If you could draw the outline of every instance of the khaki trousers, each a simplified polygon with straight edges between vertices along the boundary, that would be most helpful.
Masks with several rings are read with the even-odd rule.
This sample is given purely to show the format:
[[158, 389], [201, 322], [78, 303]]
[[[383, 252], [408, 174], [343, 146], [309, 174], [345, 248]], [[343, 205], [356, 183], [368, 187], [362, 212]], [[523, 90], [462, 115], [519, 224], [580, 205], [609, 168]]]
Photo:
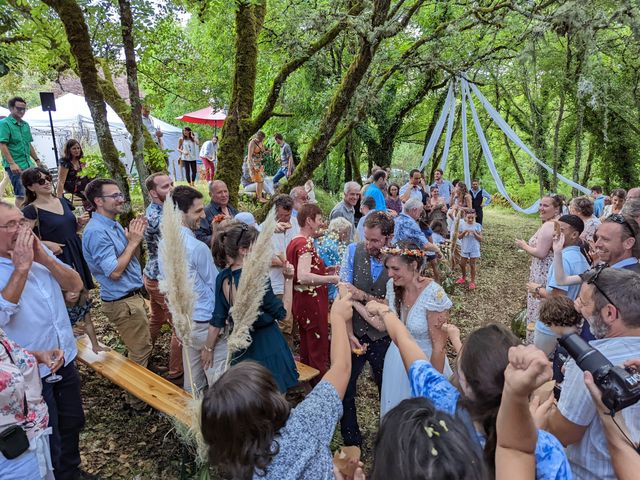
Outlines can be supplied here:
[[[296, 322], [294, 322], [293, 316], [288, 312], [287, 316], [282, 320], [278, 321], [278, 326], [284, 337], [288, 345], [292, 352], [294, 352], [294, 340], [298, 335], [298, 330]], [[283, 298], [283, 294], [278, 294], [277, 296], [281, 301]]]
[[147, 367], [152, 350], [148, 321], [143, 298], [139, 293], [133, 296], [122, 300], [110, 302], [103, 301], [102, 306], [103, 313], [115, 327], [117, 331], [128, 350], [128, 358], [138, 364]]

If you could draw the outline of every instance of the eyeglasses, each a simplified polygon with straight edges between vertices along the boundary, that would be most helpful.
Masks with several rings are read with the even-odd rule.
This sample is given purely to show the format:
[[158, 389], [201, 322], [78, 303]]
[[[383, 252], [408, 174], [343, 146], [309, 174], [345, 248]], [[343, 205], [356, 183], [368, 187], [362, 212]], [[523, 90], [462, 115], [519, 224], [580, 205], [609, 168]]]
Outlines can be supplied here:
[[20, 227], [28, 225], [29, 221], [24, 218], [20, 220], [15, 220], [11, 221], [4, 225], [0, 225], [0, 228], [6, 229], [7, 231], [11, 230], [15, 230], [19, 228]]
[[124, 199], [125, 197], [123, 193], [119, 192], [120, 193], [116, 193], [109, 195], [101, 195], [97, 197], [104, 198], [119, 199]]
[[50, 176], [45, 176], [40, 178], [34, 183], [36, 183], [40, 185], [44, 185], [47, 183], [51, 183], [52, 181], [52, 177]]
[[600, 264], [592, 269], [590, 272], [586, 272], [590, 275], [588, 279], [586, 279], [586, 283], [592, 285], [604, 296], [608, 303], [614, 306], [618, 310], [619, 310], [617, 306], [610, 298], [606, 293], [597, 283], [597, 281], [601, 273], [605, 269], [610, 267], [606, 264]]
[[14, 107], [16, 111], [20, 112], [24, 112], [26, 111], [26, 107]]
[[611, 214], [605, 221], [616, 223], [627, 228], [630, 233], [635, 237], [636, 235], [635, 231], [624, 216], [620, 214]]

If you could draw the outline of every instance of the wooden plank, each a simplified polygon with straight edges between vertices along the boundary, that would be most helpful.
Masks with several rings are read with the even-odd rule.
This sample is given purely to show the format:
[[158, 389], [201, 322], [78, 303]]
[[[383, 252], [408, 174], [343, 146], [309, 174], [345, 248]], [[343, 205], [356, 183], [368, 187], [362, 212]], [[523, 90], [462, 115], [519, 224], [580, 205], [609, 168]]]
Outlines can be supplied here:
[[[188, 404], [191, 399], [190, 395], [182, 389], [147, 369], [135, 363], [113, 350], [95, 354], [92, 349], [87, 335], [77, 338], [78, 360], [91, 368], [115, 384], [151, 406], [157, 410], [175, 418], [186, 425], [190, 424], [191, 419], [188, 415]], [[300, 383], [307, 382], [318, 376], [320, 372], [314, 368], [296, 361], [296, 367], [298, 371]]]
[[296, 367], [298, 371], [299, 375], [299, 383], [307, 382], [319, 375], [319, 370], [307, 365], [300, 362], [296, 361]]
[[187, 392], [147, 369], [135, 363], [113, 350], [95, 354], [91, 348], [89, 339], [85, 336], [77, 338], [78, 360], [91, 368], [112, 382], [159, 411], [175, 418], [186, 425], [190, 424], [191, 418], [188, 414], [188, 403], [191, 398]]

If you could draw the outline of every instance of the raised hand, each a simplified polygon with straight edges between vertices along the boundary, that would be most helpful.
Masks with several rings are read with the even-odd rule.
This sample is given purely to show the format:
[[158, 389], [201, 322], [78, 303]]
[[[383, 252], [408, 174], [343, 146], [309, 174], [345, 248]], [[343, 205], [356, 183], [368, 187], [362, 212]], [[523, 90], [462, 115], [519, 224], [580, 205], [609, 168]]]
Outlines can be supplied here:
[[30, 269], [34, 260], [34, 239], [36, 238], [32, 231], [27, 226], [21, 226], [18, 232], [13, 250], [11, 255], [13, 264], [15, 269], [20, 272], [28, 272]]
[[509, 364], [505, 371], [505, 387], [514, 394], [520, 396], [527, 397], [537, 388], [552, 378], [552, 367], [546, 355], [539, 349], [532, 345], [524, 346], [519, 346], [509, 348]]
[[338, 287], [338, 295], [335, 300], [332, 306], [331, 310], [331, 314], [337, 316], [341, 318], [345, 321], [351, 320], [353, 313], [353, 307], [351, 299], [352, 294], [351, 294], [342, 283]]
[[553, 240], [553, 251], [556, 252], [561, 252], [564, 247], [565, 238], [563, 233], [558, 234], [560, 235], [554, 235]]

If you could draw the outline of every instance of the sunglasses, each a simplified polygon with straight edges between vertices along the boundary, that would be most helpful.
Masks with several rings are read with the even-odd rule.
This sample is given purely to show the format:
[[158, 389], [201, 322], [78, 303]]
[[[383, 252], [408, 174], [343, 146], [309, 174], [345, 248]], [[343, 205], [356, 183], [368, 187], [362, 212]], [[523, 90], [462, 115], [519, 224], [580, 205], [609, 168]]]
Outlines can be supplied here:
[[611, 299], [607, 294], [597, 283], [597, 281], [602, 271], [610, 267], [606, 264], [600, 264], [592, 269], [589, 273], [589, 277], [586, 281], [586, 283], [594, 286], [605, 298], [609, 303], [615, 307], [617, 312], [619, 310], [617, 306]]
[[635, 238], [636, 234], [634, 230], [623, 215], [619, 214], [614, 214], [609, 216], [606, 220], [607, 221], [611, 222], [616, 223], [627, 228], [628, 230], [632, 235]]
[[52, 177], [50, 176], [46, 176], [38, 179], [35, 183], [36, 183], [42, 186], [43, 185], [44, 185], [47, 183], [51, 183], [52, 181]]

